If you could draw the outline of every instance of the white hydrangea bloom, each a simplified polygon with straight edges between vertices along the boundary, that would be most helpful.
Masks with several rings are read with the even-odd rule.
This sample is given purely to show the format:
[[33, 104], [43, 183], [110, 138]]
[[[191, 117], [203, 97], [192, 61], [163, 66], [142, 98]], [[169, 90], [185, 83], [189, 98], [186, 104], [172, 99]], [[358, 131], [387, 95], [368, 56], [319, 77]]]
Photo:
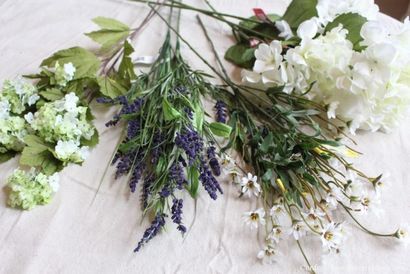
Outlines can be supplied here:
[[363, 40], [361, 45], [365, 47], [362, 51], [355, 51], [352, 44], [347, 38], [348, 33], [341, 24], [327, 33], [321, 34], [324, 22], [328, 22], [334, 19], [337, 15], [348, 12], [357, 12], [370, 20], [375, 18], [378, 10], [373, 1], [352, 0], [338, 1], [319, 1], [318, 12], [320, 16], [303, 22], [296, 32], [301, 39], [300, 45], [287, 50], [286, 54], [282, 57], [282, 48], [277, 40], [268, 45], [262, 43], [257, 50], [255, 66], [252, 71], [242, 71], [243, 82], [262, 88], [267, 88], [277, 86], [283, 86], [286, 93], [304, 93], [311, 86], [311, 90], [306, 96], [310, 99], [328, 107], [328, 119], [339, 118], [349, 123], [349, 131], [353, 134], [359, 129], [374, 131], [380, 130], [388, 132], [399, 125], [401, 121], [407, 116], [410, 103], [410, 22], [407, 18], [401, 27], [392, 30], [375, 21], [369, 21], [362, 26], [361, 33]]
[[374, 0], [343, 0], [339, 1], [329, 0], [319, 0], [316, 8], [318, 12], [318, 17], [323, 25], [325, 25], [334, 20], [338, 16], [345, 13], [357, 13], [363, 16], [369, 20], [374, 20], [377, 18], [379, 9], [377, 5], [374, 2]]

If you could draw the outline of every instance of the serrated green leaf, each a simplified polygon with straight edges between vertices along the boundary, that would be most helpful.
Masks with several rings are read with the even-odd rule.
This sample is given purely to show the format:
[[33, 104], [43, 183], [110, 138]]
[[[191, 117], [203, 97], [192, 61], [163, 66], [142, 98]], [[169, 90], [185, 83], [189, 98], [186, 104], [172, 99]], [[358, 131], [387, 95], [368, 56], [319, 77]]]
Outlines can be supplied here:
[[20, 160], [20, 164], [40, 168], [41, 171], [47, 175], [50, 175], [62, 169], [64, 164], [53, 156], [53, 148], [49, 145], [43, 142], [43, 140], [37, 136], [31, 135], [27, 135], [24, 140], [27, 146], [23, 149]]
[[63, 98], [64, 96], [64, 95], [59, 89], [55, 88], [50, 88], [39, 92], [42, 97], [49, 101], [55, 101]]
[[181, 117], [181, 113], [176, 110], [170, 103], [166, 98], [163, 98], [162, 103], [162, 105], [164, 116], [165, 121], [170, 121], [178, 118]]
[[317, 7], [317, 0], [293, 0], [288, 7], [285, 13], [282, 18], [284, 20], [289, 24], [291, 28], [296, 29], [298, 28], [301, 23], [318, 15], [316, 7]]
[[101, 30], [92, 32], [84, 34], [94, 41], [101, 45], [101, 50], [102, 52], [106, 52], [110, 51], [113, 47], [113, 46], [117, 44], [123, 40], [128, 36], [130, 31], [118, 31], [105, 30]]
[[347, 14], [342, 14], [337, 17], [325, 27], [325, 32], [331, 31], [333, 28], [338, 27], [341, 23], [344, 29], [348, 30], [347, 39], [351, 41], [353, 45], [354, 50], [359, 51], [363, 49], [360, 45], [360, 43], [363, 39], [360, 34], [363, 25], [367, 22], [366, 18], [356, 13], [345, 13]]
[[98, 17], [93, 19], [94, 22], [102, 28], [99, 30], [84, 34], [89, 37], [93, 40], [101, 45], [101, 51], [106, 52], [112, 50], [114, 46], [126, 38], [130, 33], [130, 28], [125, 24], [121, 22], [111, 18], [103, 17]]
[[103, 29], [114, 30], [120, 31], [125, 30], [129, 30], [129, 27], [125, 24], [115, 19], [110, 18], [106, 17], [97, 17], [91, 20], [93, 21], [93, 22]]
[[126, 93], [127, 91], [123, 86], [113, 79], [107, 76], [108, 77], [99, 77], [97, 80], [98, 84], [100, 88], [100, 92], [105, 96], [110, 98], [113, 99], [117, 97]]
[[131, 80], [133, 80], [137, 78], [137, 77], [134, 70], [134, 65], [130, 56], [134, 51], [134, 49], [131, 44], [127, 41], [124, 41], [124, 48], [123, 57], [118, 70], [118, 74], [130, 84]]
[[79, 47], [72, 47], [72, 48], [61, 50], [55, 53], [50, 57], [44, 60], [41, 64], [41, 66], [53, 67], [57, 61], [61, 65], [72, 62], [76, 69], [74, 79], [79, 79], [87, 77], [94, 78], [96, 77], [96, 74], [100, 67], [101, 62], [93, 53], [83, 48]]
[[214, 122], [210, 124], [209, 127], [212, 133], [217, 136], [224, 137], [226, 138], [230, 136], [232, 129], [229, 125], [217, 122]]
[[250, 69], [252, 68], [254, 63], [255, 59], [254, 55], [255, 49], [248, 46], [244, 44], [236, 44], [228, 49], [225, 54], [225, 59], [243, 68]]

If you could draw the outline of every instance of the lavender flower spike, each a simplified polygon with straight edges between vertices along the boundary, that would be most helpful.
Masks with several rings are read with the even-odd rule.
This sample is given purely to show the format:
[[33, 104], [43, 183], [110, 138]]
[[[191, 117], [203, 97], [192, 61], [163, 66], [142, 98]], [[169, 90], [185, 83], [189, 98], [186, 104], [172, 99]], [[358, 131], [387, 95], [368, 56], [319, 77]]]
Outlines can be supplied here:
[[183, 200], [174, 198], [173, 200], [173, 204], [171, 209], [172, 213], [171, 219], [172, 219], [174, 223], [178, 225], [177, 228], [183, 234], [185, 233], [187, 229], [186, 228], [182, 223], [182, 216]]
[[227, 119], [227, 110], [226, 105], [223, 101], [219, 100], [218, 100], [215, 105], [216, 115], [216, 121], [222, 123], [226, 123]]
[[145, 231], [142, 239], [138, 242], [137, 246], [134, 250], [134, 252], [138, 252], [141, 248], [142, 246], [148, 242], [158, 234], [158, 233], [165, 224], [165, 215], [162, 213], [158, 213], [155, 218], [152, 222], [150, 227]]

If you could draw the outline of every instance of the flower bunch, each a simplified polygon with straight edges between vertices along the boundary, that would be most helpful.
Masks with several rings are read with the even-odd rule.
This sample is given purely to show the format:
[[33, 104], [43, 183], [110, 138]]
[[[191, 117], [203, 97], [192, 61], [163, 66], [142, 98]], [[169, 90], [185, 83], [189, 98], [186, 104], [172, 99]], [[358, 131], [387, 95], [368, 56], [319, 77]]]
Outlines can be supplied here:
[[37, 90], [33, 85], [20, 79], [14, 81], [6, 80], [3, 84], [3, 88], [0, 94], [0, 155], [1, 161], [7, 160], [16, 153], [22, 151], [24, 146], [24, 138], [28, 132], [28, 126], [21, 114], [25, 112], [28, 109], [33, 108], [39, 97]]
[[[170, 32], [168, 32], [157, 59], [148, 73], [137, 75], [131, 75], [132, 86], [120, 96], [109, 96], [96, 99], [101, 103], [121, 106], [120, 110], [106, 126], [125, 125], [124, 136], [115, 154], [112, 164], [116, 165], [115, 178], [126, 176], [131, 192], [137, 192], [138, 185], [140, 185], [141, 206], [145, 212], [149, 212], [155, 217], [134, 250], [138, 251], [158, 233], [165, 224], [169, 216], [183, 235], [187, 230], [183, 218], [183, 205], [182, 192], [187, 191], [194, 199], [198, 196], [200, 184], [212, 199], [216, 199], [223, 191], [216, 177], [221, 174], [221, 170], [215, 145], [216, 136], [228, 137], [231, 129], [228, 125], [219, 122], [209, 123], [204, 119], [205, 115], [201, 99], [205, 95], [210, 94], [215, 87], [205, 81], [205, 76], [200, 72], [192, 70], [180, 55], [179, 42], [172, 44]], [[226, 111], [221, 105], [219, 115], [226, 118]], [[127, 54], [132, 53], [132, 47], [128, 45]]]
[[57, 174], [50, 176], [48, 176], [32, 168], [29, 172], [18, 169], [8, 178], [7, 184], [10, 189], [10, 193], [8, 203], [11, 207], [18, 207], [22, 209], [29, 210], [38, 205], [43, 205], [49, 203], [51, 200], [53, 193], [57, 192], [59, 185], [59, 178]]
[[79, 163], [83, 162], [88, 154], [88, 146], [81, 144], [81, 140], [90, 141], [96, 131], [94, 127], [87, 117], [87, 107], [79, 106], [79, 98], [73, 93], [68, 93], [63, 99], [45, 103], [35, 114], [29, 113], [24, 116], [28, 122], [36, 135], [44, 139], [44, 141], [55, 145], [55, 154], [57, 158], [65, 163], [70, 162]]
[[[244, 222], [254, 229], [262, 226], [265, 233], [265, 248], [259, 252], [257, 256], [267, 262], [274, 262], [286, 235], [296, 242], [309, 266], [310, 262], [303, 250], [302, 242], [306, 236], [315, 235], [322, 244], [326, 252], [339, 252], [345, 236], [345, 220], [350, 217], [362, 229], [374, 236], [403, 239], [402, 235], [406, 235], [405, 230], [399, 229], [392, 233], [383, 234], [370, 231], [357, 220], [355, 215], [377, 210], [380, 192], [380, 188], [383, 184], [382, 176], [373, 177], [367, 176], [346, 159], [359, 155], [346, 145], [347, 140], [339, 139], [337, 126], [323, 118], [321, 114], [327, 111], [318, 104], [300, 95], [286, 92], [286, 85], [272, 86], [266, 90], [236, 84], [229, 78], [204, 26], [200, 21], [214, 52], [222, 72], [214, 68], [188, 43], [189, 47], [227, 84], [213, 95], [215, 99], [224, 101], [230, 115], [228, 123], [232, 128], [230, 139], [223, 151], [234, 149], [239, 152], [244, 161], [252, 167], [256, 176], [249, 172], [240, 182], [241, 196], [254, 197], [259, 200], [261, 207], [252, 211], [244, 213]], [[325, 126], [319, 126], [318, 121], [325, 122]], [[304, 93], [308, 92], [310, 87], [306, 86]], [[348, 215], [340, 215], [340, 210]]]
[[327, 114], [330, 119], [338, 117], [348, 122], [350, 132], [354, 134], [357, 129], [390, 131], [399, 125], [401, 120], [406, 116], [410, 104], [408, 71], [410, 67], [409, 50], [409, 25], [408, 20], [398, 29], [390, 29], [376, 20], [378, 8], [372, 1], [337, 1], [321, 0], [316, 7], [316, 15], [292, 27], [286, 22], [286, 13], [283, 19], [274, 24], [280, 32], [279, 37], [268, 43], [261, 42], [255, 50], [255, 62], [252, 71], [244, 70], [242, 74], [243, 80], [262, 88], [285, 86], [284, 92], [301, 94], [310, 89], [306, 97], [327, 107]]

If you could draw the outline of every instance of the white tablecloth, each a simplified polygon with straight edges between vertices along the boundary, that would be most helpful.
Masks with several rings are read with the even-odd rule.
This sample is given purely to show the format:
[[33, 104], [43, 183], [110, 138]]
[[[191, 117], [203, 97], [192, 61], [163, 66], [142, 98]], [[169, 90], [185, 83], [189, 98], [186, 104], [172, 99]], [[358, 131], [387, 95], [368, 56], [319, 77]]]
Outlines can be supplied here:
[[[227, 182], [222, 182], [226, 194], [213, 202], [203, 191], [198, 199], [196, 211], [192, 200], [188, 199], [184, 211], [184, 221], [194, 224], [184, 240], [171, 224], [137, 254], [131, 252], [149, 224], [147, 220], [142, 221], [138, 195], [130, 195], [126, 184], [123, 180], [113, 181], [111, 167], [98, 192], [96, 191], [119, 136], [119, 130], [106, 130], [103, 123], [109, 119], [113, 112], [96, 105], [97, 126], [101, 133], [101, 141], [82, 167], [73, 165], [63, 170], [61, 187], [51, 204], [27, 212], [6, 208], [6, 193], [0, 190], [0, 273], [232, 273], [303, 273], [304, 260], [293, 242], [282, 248], [283, 255], [275, 265], [263, 265], [255, 257], [261, 246], [254, 233], [244, 227], [241, 220], [242, 212], [256, 208], [255, 202], [238, 199], [238, 189]], [[135, 26], [140, 22], [148, 11], [147, 7], [118, 0], [68, 0], [64, 1], [42, 0], [0, 0], [0, 80], [35, 72], [41, 60], [56, 50], [77, 45], [96, 49], [95, 44], [81, 33], [97, 29], [90, 20], [97, 16], [109, 16]], [[365, 154], [356, 162], [362, 169], [373, 175], [387, 171], [391, 173], [390, 184], [384, 193], [382, 205], [385, 211], [381, 218], [370, 216], [362, 219], [369, 227], [379, 231], [389, 232], [395, 229], [397, 224], [410, 220], [410, 187], [408, 173], [410, 166], [410, 125], [407, 119], [399, 129], [388, 135], [380, 133], [357, 135], [358, 149]], [[409, 251], [387, 239], [377, 239], [364, 233], [352, 224], [350, 235], [340, 255], [328, 257], [320, 263], [320, 243], [316, 241], [305, 241], [308, 255], [320, 273], [405, 273], [410, 271]], [[261, 7], [270, 12], [283, 13], [288, 1], [213, 0], [214, 5], [218, 10], [245, 16], [251, 15], [251, 7]], [[157, 17], [138, 38], [134, 44], [138, 55], [155, 55], [162, 41], [166, 27]], [[209, 60], [214, 63], [214, 59], [192, 13], [184, 11], [181, 27], [183, 35]], [[229, 29], [221, 23], [206, 19], [206, 23], [221, 55], [232, 44]], [[0, 166], [0, 186], [4, 186], [6, 177], [17, 167], [17, 158]], [[185, 46], [182, 51], [193, 67], [209, 71]], [[201, 0], [192, 1], [197, 7], [206, 7]], [[240, 71], [230, 66], [230, 72], [237, 76]], [[390, 24], [396, 23], [385, 16], [383, 20]]]

